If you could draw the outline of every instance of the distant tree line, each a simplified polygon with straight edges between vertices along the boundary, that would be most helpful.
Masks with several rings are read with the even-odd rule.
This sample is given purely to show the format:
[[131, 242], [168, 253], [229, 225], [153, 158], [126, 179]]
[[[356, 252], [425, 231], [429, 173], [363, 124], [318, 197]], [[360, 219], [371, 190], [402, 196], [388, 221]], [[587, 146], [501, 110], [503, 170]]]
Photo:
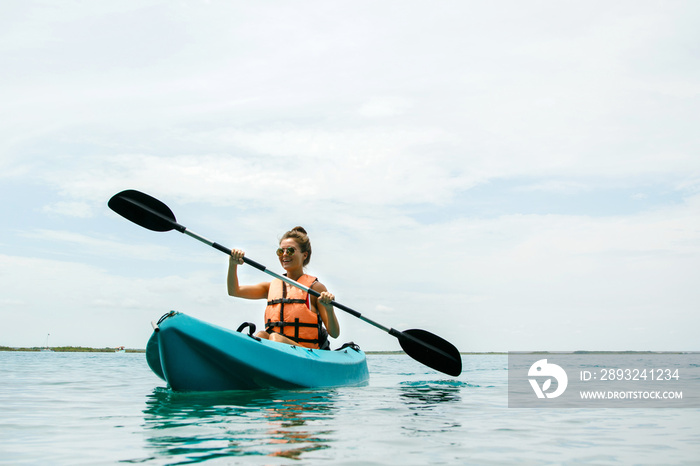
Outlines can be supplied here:
[[[50, 347], [49, 349], [54, 352], [101, 352], [112, 353], [117, 349], [108, 347], [102, 348], [78, 347], [72, 346], [62, 346], [60, 347]], [[0, 351], [13, 351], [34, 352], [38, 352], [46, 348], [43, 347], [16, 347], [0, 346]], [[130, 353], [142, 353], [146, 351], [142, 349], [126, 349], [125, 352]]]

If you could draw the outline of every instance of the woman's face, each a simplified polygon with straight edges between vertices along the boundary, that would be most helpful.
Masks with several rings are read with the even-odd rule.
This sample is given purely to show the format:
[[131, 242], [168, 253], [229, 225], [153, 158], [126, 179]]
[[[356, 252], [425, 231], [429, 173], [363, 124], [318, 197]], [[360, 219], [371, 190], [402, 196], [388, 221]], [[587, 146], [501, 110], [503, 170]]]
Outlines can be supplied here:
[[[288, 238], [281, 241], [279, 247], [283, 250], [283, 254], [279, 258], [280, 263], [285, 270], [291, 270], [301, 268], [303, 268], [303, 263], [308, 253], [302, 253], [300, 247], [294, 239]], [[288, 252], [289, 247], [294, 249], [294, 253], [290, 255]]]

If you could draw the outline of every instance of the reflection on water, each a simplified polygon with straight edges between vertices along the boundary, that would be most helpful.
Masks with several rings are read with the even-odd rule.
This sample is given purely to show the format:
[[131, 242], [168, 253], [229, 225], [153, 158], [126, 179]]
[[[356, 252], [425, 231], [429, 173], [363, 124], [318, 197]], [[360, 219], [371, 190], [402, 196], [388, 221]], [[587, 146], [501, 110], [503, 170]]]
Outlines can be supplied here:
[[[268, 456], [311, 460], [311, 453], [330, 448], [342, 438], [336, 430], [340, 424], [337, 417], [348, 419], [348, 391], [334, 389], [287, 391], [276, 390], [199, 393], [176, 393], [159, 387], [148, 395], [144, 412], [144, 428], [147, 444], [152, 456], [141, 461], [165, 459], [171, 464], [190, 464], [223, 457]], [[470, 384], [453, 380], [401, 381], [390, 397], [405, 409], [394, 421], [404, 436], [422, 437], [455, 431], [461, 427], [460, 421], [452, 413], [453, 407], [462, 401], [462, 392]], [[339, 405], [346, 408], [341, 416]]]
[[461, 423], [451, 415], [451, 406], [461, 401], [461, 390], [470, 384], [453, 380], [439, 380], [437, 381], [421, 381], [401, 382], [400, 387], [400, 398], [409, 410], [402, 424], [402, 429], [406, 435], [423, 437], [453, 431], [461, 427]]
[[182, 464], [195, 463], [222, 457], [254, 455], [278, 456], [297, 459], [306, 453], [328, 448], [333, 432], [326, 427], [335, 414], [333, 390], [270, 391], [238, 391], [210, 393], [176, 393], [160, 388], [149, 395], [146, 402], [144, 426], [148, 435], [147, 442], [155, 452], [153, 458], [169, 458], [169, 464]]
[[410, 409], [415, 409], [419, 410], [426, 409], [432, 409], [441, 403], [450, 402], [458, 402], [461, 400], [460, 393], [461, 389], [469, 384], [458, 381], [445, 380], [443, 381], [429, 381], [405, 382], [401, 383], [401, 397]]

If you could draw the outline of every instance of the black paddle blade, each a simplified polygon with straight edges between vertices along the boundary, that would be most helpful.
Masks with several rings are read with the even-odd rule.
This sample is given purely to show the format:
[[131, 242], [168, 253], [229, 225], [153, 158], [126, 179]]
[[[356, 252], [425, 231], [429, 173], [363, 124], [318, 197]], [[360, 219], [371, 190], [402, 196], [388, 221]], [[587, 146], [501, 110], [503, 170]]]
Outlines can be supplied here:
[[401, 332], [396, 331], [390, 332], [397, 337], [402, 348], [409, 356], [421, 363], [436, 370], [452, 376], [460, 376], [462, 367], [461, 355], [456, 347], [442, 338], [427, 331], [419, 329], [412, 329]]
[[141, 192], [134, 190], [125, 190], [113, 196], [107, 204], [114, 211], [125, 218], [143, 227], [153, 231], [164, 232], [176, 229], [182, 232], [185, 228], [177, 224], [175, 216], [168, 206], [153, 197]]

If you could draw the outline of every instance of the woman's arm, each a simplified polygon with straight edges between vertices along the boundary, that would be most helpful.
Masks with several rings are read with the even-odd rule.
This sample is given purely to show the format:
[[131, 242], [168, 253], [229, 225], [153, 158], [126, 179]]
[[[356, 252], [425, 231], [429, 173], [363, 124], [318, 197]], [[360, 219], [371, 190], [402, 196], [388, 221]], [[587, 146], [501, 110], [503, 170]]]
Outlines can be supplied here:
[[312, 296], [312, 303], [318, 312], [329, 334], [333, 338], [337, 338], [340, 334], [340, 327], [333, 306], [329, 303], [335, 299], [334, 295], [328, 291], [324, 285], [317, 281], [311, 288], [321, 293], [321, 296], [317, 298]]
[[264, 282], [254, 285], [240, 285], [238, 280], [237, 271], [237, 266], [243, 263], [244, 252], [239, 250], [233, 249], [229, 262], [229, 266], [227, 278], [228, 295], [248, 299], [263, 299], [268, 297], [270, 282]]

